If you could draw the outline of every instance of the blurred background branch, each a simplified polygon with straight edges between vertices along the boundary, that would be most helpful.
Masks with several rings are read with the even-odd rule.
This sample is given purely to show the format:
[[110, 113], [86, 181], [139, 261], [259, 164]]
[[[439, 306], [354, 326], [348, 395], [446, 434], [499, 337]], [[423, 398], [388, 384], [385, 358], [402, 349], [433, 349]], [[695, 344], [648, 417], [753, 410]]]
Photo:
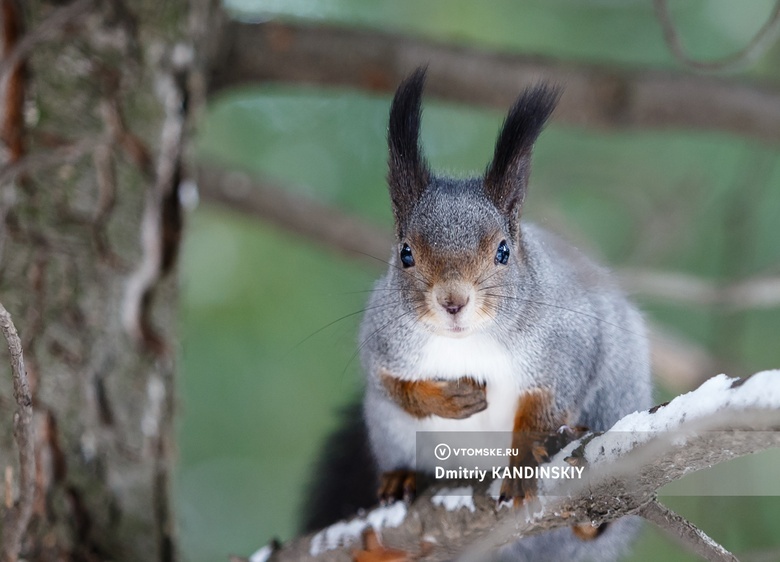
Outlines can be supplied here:
[[[203, 201], [217, 205], [239, 214], [267, 222], [323, 248], [362, 262], [378, 270], [382, 269], [393, 242], [391, 230], [377, 227], [356, 216], [303, 195], [300, 188], [284, 186], [267, 178], [257, 178], [235, 169], [227, 170], [216, 164], [201, 163], [198, 169], [198, 188]], [[724, 286], [689, 274], [622, 267], [617, 272], [624, 287], [629, 292], [686, 306], [719, 308], [727, 311], [780, 307], [780, 277], [748, 278]], [[670, 388], [678, 392], [693, 389], [714, 373], [734, 369], [723, 359], [712, 356], [704, 348], [657, 324], [651, 330], [653, 373]]]
[[602, 129], [660, 129], [721, 131], [774, 143], [780, 142], [780, 90], [771, 84], [726, 80], [647, 68], [642, 69], [569, 61], [536, 55], [512, 54], [445, 44], [395, 33], [301, 23], [289, 24], [272, 21], [259, 24], [230, 22], [224, 27], [221, 53], [216, 61], [209, 85], [213, 94], [230, 87], [273, 81], [322, 86], [346, 86], [376, 92], [390, 92], [412, 68], [424, 64], [429, 65], [427, 89], [430, 95], [451, 101], [501, 108], [508, 107], [522, 88], [542, 79], [565, 85], [566, 93], [552, 118], [562, 123]]

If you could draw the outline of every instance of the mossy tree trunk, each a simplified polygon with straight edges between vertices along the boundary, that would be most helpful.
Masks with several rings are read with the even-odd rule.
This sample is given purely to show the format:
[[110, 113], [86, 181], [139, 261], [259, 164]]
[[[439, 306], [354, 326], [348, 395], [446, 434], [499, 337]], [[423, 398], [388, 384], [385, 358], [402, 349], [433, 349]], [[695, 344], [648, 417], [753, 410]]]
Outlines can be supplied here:
[[[0, 181], [0, 300], [11, 314], [22, 339], [33, 396], [36, 470], [33, 512], [19, 557], [29, 560], [176, 560], [175, 532], [169, 491], [174, 452], [172, 419], [175, 405], [176, 289], [172, 276], [181, 228], [179, 187], [187, 172], [181, 158], [194, 98], [198, 96], [199, 30], [203, 30], [213, 3], [205, 0], [63, 1], [47, 0], [2, 0], [4, 53], [2, 101], [3, 143]], [[11, 432], [14, 401], [7, 355], [0, 352], [0, 472], [4, 512], [18, 499], [18, 456]]]

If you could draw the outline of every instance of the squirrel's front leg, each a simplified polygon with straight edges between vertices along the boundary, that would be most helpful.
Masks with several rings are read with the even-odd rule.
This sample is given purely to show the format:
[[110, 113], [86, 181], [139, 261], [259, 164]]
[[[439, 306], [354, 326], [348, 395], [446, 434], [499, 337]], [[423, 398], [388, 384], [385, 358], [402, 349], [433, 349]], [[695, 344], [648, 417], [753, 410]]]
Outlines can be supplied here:
[[[553, 393], [550, 389], [536, 388], [522, 393], [518, 400], [512, 433], [512, 454], [509, 458], [509, 468], [535, 467], [548, 460], [553, 452], [548, 450], [549, 437], [556, 435], [558, 429], [566, 424], [566, 413], [556, 410]], [[499, 502], [514, 500], [514, 505], [520, 505], [524, 499], [534, 496], [537, 488], [536, 479], [514, 478], [504, 478], [500, 491]]]
[[[553, 392], [548, 389], [534, 389], [524, 392], [519, 398], [513, 427], [512, 444], [513, 454], [509, 459], [509, 467], [535, 467], [549, 460], [555, 454], [573, 440], [577, 439], [587, 432], [587, 428], [580, 426], [571, 428], [567, 426], [566, 413], [555, 408]], [[537, 479], [523, 479], [505, 478], [502, 483], [499, 502], [513, 500], [515, 507], [535, 495], [537, 488]], [[575, 536], [583, 540], [592, 540], [599, 536], [606, 529], [607, 523], [594, 527], [588, 524], [572, 526]]]
[[[487, 408], [485, 385], [467, 377], [454, 380], [430, 380], [408, 381], [400, 379], [383, 369], [380, 373], [380, 380], [389, 397], [406, 412], [419, 419], [433, 415], [453, 419], [464, 419]], [[413, 470], [402, 469], [385, 472], [381, 475], [378, 498], [382, 504], [390, 503], [398, 499], [410, 502], [416, 494], [416, 476]]]

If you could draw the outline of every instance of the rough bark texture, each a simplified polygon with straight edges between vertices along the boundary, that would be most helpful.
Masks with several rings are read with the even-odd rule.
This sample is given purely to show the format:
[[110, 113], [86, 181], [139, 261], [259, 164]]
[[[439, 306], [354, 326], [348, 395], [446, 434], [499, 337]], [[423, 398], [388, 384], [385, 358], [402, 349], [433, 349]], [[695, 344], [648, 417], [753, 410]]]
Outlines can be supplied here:
[[[191, 50], [173, 48], [174, 42], [191, 40], [191, 8], [202, 9], [210, 3], [197, 0], [76, 2], [33, 0], [18, 3], [25, 32], [21, 37], [34, 42], [21, 81], [24, 120], [7, 123], [13, 96], [3, 91], [4, 131], [9, 128], [22, 140], [5, 135], [0, 184], [0, 298], [13, 317], [22, 339], [33, 398], [37, 469], [33, 515], [20, 557], [29, 560], [173, 560], [176, 556], [169, 482], [173, 455], [174, 375], [176, 288], [168, 273], [174, 260], [177, 237], [158, 241], [161, 250], [156, 273], [143, 297], [144, 321], [153, 326], [163, 345], [156, 347], [128, 332], [121, 308], [126, 305], [126, 283], [145, 258], [147, 241], [141, 243], [143, 211], [149, 212], [149, 201], [167, 197], [170, 205], [151, 218], [163, 236], [180, 230], [176, 188], [182, 172], [178, 152], [176, 162], [163, 162], [166, 124], [171, 131], [170, 95], [182, 96], [176, 119], [186, 121], [191, 72], [174, 70], [198, 59]], [[2, 484], [6, 504], [18, 495], [16, 452], [11, 433], [13, 399], [7, 359], [3, 353], [0, 369], [0, 469], [13, 477]], [[62, 9], [78, 7], [62, 18]]]

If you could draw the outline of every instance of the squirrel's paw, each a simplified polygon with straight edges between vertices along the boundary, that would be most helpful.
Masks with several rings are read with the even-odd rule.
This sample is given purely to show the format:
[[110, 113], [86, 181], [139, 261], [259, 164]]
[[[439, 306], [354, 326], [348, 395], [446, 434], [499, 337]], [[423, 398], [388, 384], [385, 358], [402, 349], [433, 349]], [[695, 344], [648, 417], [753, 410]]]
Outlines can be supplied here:
[[487, 408], [486, 387], [484, 383], [479, 383], [472, 379], [464, 377], [456, 380], [434, 381], [438, 392], [438, 398], [431, 400], [431, 413], [443, 417], [451, 419], [465, 419]]
[[380, 480], [380, 485], [378, 491], [378, 498], [381, 505], [388, 505], [393, 503], [397, 500], [402, 500], [407, 503], [411, 503], [416, 495], [416, 475], [414, 471], [401, 469], [382, 473]]
[[529, 501], [536, 496], [537, 487], [537, 483], [535, 479], [517, 478], [504, 478], [502, 483], [498, 500], [498, 505], [507, 502], [512, 502], [514, 507], [520, 507], [525, 501]]
[[486, 391], [486, 385], [465, 376], [456, 380], [424, 380], [414, 381], [404, 380], [394, 376], [388, 372], [381, 372], [381, 381], [391, 399], [408, 413], [417, 418], [422, 418], [434, 415], [445, 418], [454, 419], [465, 419], [487, 408]]

